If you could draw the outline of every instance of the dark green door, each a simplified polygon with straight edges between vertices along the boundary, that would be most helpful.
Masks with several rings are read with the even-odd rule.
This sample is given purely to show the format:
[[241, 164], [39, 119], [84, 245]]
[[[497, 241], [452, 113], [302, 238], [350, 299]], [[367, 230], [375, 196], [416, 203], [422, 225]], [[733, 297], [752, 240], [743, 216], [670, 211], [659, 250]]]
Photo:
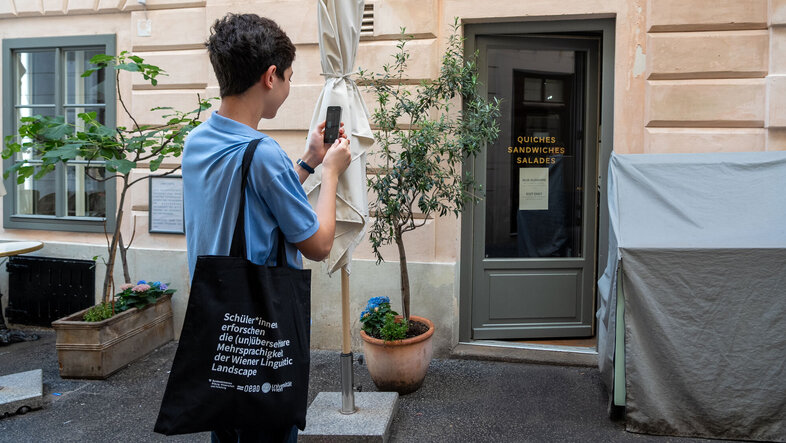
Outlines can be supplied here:
[[473, 210], [472, 333], [473, 339], [513, 339], [563, 337], [584, 337], [593, 335], [594, 289], [596, 263], [598, 108], [599, 80], [599, 39], [589, 36], [527, 36], [518, 37], [478, 37], [481, 75], [489, 96], [501, 100], [500, 138], [475, 160], [476, 177], [485, 185], [486, 196]]

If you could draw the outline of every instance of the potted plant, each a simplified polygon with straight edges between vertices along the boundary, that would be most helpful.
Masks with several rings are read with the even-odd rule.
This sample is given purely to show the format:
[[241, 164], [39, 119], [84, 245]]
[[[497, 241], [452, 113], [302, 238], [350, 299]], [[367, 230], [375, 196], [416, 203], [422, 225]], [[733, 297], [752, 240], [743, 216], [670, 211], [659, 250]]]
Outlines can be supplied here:
[[158, 281], [148, 283], [143, 280], [135, 284], [125, 284], [120, 287], [121, 291], [109, 302], [104, 302], [51, 323], [57, 334], [57, 347], [60, 375], [64, 378], [76, 378], [103, 379], [135, 360], [175, 338], [172, 317], [171, 297], [175, 290]]
[[[360, 72], [361, 79], [374, 94], [376, 105], [372, 118], [378, 129], [374, 134], [378, 149], [374, 153], [380, 164], [375, 175], [369, 178], [368, 186], [374, 192], [369, 207], [373, 220], [369, 234], [372, 247], [378, 263], [382, 261], [381, 246], [395, 243], [399, 254], [402, 316], [398, 319], [387, 302], [373, 297], [361, 319], [363, 326], [361, 331], [368, 368], [376, 384], [382, 389], [393, 389], [403, 394], [419, 389], [431, 356], [431, 338], [434, 332], [433, 322], [410, 314], [410, 290], [404, 234], [422, 226], [433, 216], [458, 215], [466, 205], [476, 203], [480, 197], [480, 187], [470, 174], [462, 170], [463, 161], [476, 155], [485, 144], [496, 139], [498, 132], [499, 105], [497, 101], [489, 101], [478, 94], [477, 53], [465, 60], [463, 53], [464, 39], [459, 35], [460, 25], [456, 18], [441, 64], [439, 76], [412, 89], [408, 86], [404, 76], [409, 58], [405, 43], [413, 37], [406, 35], [403, 29], [392, 64], [385, 64], [381, 73]], [[408, 358], [399, 349], [416, 345], [422, 349], [413, 353], [420, 363], [404, 362]], [[397, 381], [382, 381], [382, 374], [400, 373]], [[401, 370], [391, 370], [392, 361], [400, 361]], [[383, 362], [377, 360], [380, 355], [393, 354]], [[413, 369], [413, 374], [403, 374], [404, 369]]]
[[401, 316], [390, 308], [390, 301], [388, 297], [372, 297], [361, 315], [360, 320], [362, 324], [361, 335], [363, 342], [365, 358], [369, 372], [377, 388], [383, 391], [395, 391], [402, 395], [416, 391], [423, 383], [432, 355], [433, 349], [431, 340], [434, 332], [434, 325], [428, 318], [411, 316], [408, 322]]
[[[115, 260], [119, 251], [127, 291], [131, 281], [126, 254], [133, 241], [133, 232], [129, 243], [125, 245], [121, 230], [126, 199], [129, 188], [148, 177], [131, 178], [131, 170], [145, 166], [152, 172], [157, 171], [165, 159], [181, 156], [186, 135], [198, 125], [201, 112], [210, 107], [210, 101], [197, 97], [198, 107], [190, 112], [181, 112], [168, 107], [153, 107], [152, 111], [168, 111], [159, 125], [140, 125], [127, 107], [121, 92], [119, 78], [121, 71], [141, 74], [154, 87], [157, 83], [156, 76], [167, 74], [157, 66], [144, 63], [142, 58], [124, 51], [116, 56], [100, 54], [91, 58], [90, 63], [95, 66], [81, 74], [86, 77], [102, 69], [113, 68], [115, 72], [118, 101], [134, 127], [108, 127], [98, 121], [95, 112], [80, 113], [76, 124], [68, 123], [64, 116], [41, 116], [23, 117], [17, 134], [6, 137], [2, 156], [6, 159], [14, 157], [19, 153], [28, 153], [6, 170], [4, 176], [15, 173], [20, 184], [30, 177], [38, 179], [55, 170], [56, 164], [76, 160], [87, 161], [86, 173], [91, 179], [99, 181], [116, 180], [120, 183], [119, 196], [111, 238], [107, 232], [108, 253], [102, 291], [101, 304], [92, 311], [91, 315], [103, 310], [104, 314], [122, 312], [118, 317], [136, 317], [149, 309], [121, 309], [130, 298], [120, 296], [120, 307], [113, 298]], [[117, 344], [119, 340], [130, 337], [151, 325], [110, 319], [92, 324], [82, 321], [82, 315], [76, 313], [56, 322], [61, 326], [66, 322], [83, 332], [67, 332], [63, 327], [56, 327], [58, 350], [76, 351], [74, 340], [86, 339], [85, 346], [106, 349]], [[166, 323], [161, 328], [172, 330], [171, 292], [157, 299], [155, 306], [162, 305], [160, 314], [149, 320]], [[82, 372], [65, 368], [61, 359], [61, 374], [76, 377], [95, 377], [96, 372], [108, 376], [106, 368]], [[92, 162], [104, 167], [108, 174], [100, 177], [90, 174]], [[84, 332], [94, 329], [96, 325], [106, 326], [111, 332]], [[120, 351], [127, 363], [138, 357]], [[162, 174], [168, 175], [180, 170], [178, 165]], [[106, 340], [96, 344], [90, 334]], [[131, 330], [117, 332], [120, 326]], [[77, 328], [73, 323], [84, 323]]]

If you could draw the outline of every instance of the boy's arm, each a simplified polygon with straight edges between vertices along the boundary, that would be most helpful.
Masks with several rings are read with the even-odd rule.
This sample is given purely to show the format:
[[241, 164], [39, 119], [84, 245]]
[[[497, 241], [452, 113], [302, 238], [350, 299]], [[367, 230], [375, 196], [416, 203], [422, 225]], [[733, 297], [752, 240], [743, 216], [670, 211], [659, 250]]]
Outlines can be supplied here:
[[332, 247], [335, 233], [336, 205], [336, 191], [339, 176], [344, 172], [351, 162], [351, 152], [349, 146], [349, 139], [341, 138], [329, 148], [324, 156], [321, 187], [315, 211], [319, 222], [319, 227], [316, 233], [307, 239], [295, 244], [297, 248], [306, 258], [316, 261], [324, 260], [328, 255]]
[[[331, 148], [331, 145], [324, 144], [324, 133], [326, 122], [322, 121], [309, 136], [309, 142], [301, 158], [310, 168], [315, 168], [322, 163], [327, 151]], [[310, 174], [310, 173], [296, 163], [295, 170], [298, 175], [300, 183], [303, 184]], [[342, 122], [339, 129], [339, 138], [333, 146], [341, 139], [346, 137]]]

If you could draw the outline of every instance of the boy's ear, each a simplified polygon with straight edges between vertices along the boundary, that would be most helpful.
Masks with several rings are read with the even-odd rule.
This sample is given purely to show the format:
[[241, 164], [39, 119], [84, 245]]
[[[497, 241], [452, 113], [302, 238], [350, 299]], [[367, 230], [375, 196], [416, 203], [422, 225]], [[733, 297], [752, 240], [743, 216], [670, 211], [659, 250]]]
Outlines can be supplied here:
[[265, 88], [270, 89], [273, 87], [273, 78], [276, 74], [277, 68], [275, 65], [271, 65], [262, 75], [260, 80]]

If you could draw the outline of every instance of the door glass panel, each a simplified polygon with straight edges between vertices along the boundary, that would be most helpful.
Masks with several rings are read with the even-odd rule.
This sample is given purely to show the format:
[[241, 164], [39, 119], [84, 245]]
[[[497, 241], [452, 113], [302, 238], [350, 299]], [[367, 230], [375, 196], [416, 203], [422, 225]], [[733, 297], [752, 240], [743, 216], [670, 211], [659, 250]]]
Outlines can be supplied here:
[[42, 51], [16, 52], [14, 58], [15, 105], [24, 105], [55, 104], [55, 50]]
[[583, 187], [584, 109], [586, 57], [583, 51], [488, 48], [489, 96], [501, 99], [500, 137], [488, 150], [487, 159], [485, 256], [491, 258], [543, 258], [582, 257], [581, 239]]

